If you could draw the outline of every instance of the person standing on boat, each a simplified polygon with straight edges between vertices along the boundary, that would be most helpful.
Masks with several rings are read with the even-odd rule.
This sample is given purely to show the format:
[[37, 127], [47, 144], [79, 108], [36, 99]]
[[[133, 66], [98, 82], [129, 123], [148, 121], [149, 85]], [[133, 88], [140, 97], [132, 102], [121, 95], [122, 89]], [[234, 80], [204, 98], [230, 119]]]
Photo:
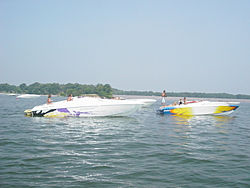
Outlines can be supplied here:
[[47, 104], [50, 104], [54, 101], [52, 100], [51, 99], [51, 95], [48, 95]]
[[165, 99], [166, 96], [167, 98], [166, 91], [164, 89], [161, 95], [162, 97], [161, 104], [164, 105], [166, 104]]

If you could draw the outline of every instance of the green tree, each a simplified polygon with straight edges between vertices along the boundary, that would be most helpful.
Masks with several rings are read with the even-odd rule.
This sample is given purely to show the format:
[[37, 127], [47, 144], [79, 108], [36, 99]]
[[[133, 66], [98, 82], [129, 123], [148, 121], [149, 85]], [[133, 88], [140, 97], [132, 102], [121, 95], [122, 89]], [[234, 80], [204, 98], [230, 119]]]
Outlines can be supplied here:
[[26, 93], [27, 87], [28, 86], [24, 83], [23, 83], [19, 85], [19, 87], [22, 92], [20, 93]]

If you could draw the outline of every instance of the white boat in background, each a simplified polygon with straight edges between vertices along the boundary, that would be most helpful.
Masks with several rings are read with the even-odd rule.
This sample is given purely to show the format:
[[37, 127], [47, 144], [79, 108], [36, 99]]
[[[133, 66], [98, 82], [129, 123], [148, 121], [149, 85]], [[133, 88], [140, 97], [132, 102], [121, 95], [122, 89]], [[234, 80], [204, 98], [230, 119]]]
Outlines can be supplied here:
[[20, 95], [16, 97], [17, 99], [22, 98], [35, 98], [40, 97], [40, 95], [32, 94], [22, 94], [24, 95]]
[[143, 106], [141, 107], [145, 108], [150, 106], [154, 104], [157, 100], [153, 99], [127, 99], [129, 100], [138, 101], [143, 103]]
[[16, 96], [18, 94], [12, 93], [10, 93], [6, 95], [10, 96]]
[[226, 115], [230, 114], [236, 110], [239, 106], [239, 103], [241, 102], [220, 102], [200, 101], [193, 101], [186, 104], [177, 105], [173, 105], [163, 106], [158, 109], [157, 110], [158, 113], [162, 114], [181, 115], [187, 116], [191, 115]]
[[139, 101], [127, 100], [120, 100], [106, 99], [86, 97], [82, 97], [78, 98], [74, 97], [72, 101], [67, 101], [65, 100], [57, 102], [54, 102], [50, 104], [45, 104], [33, 107], [33, 109], [24, 111], [27, 115], [33, 116], [56, 117], [69, 117], [73, 116], [82, 117], [115, 116], [126, 116], [131, 114], [140, 109], [143, 105], [143, 103]]

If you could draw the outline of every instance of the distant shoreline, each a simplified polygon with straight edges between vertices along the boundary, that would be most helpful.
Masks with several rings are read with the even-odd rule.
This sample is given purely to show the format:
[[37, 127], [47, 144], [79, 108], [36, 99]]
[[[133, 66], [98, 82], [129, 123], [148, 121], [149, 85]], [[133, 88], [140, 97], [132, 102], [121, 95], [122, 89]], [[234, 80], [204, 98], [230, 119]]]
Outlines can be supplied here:
[[[195, 100], [212, 101], [221, 101], [230, 102], [232, 101], [246, 103], [250, 103], [250, 99], [233, 99], [217, 98], [199, 98], [191, 97], [187, 97], [187, 100], [191, 100], [191, 101]], [[132, 95], [112, 95], [115, 97], [120, 97], [126, 99], [143, 99], [147, 98], [148, 99], [152, 99], [161, 100], [161, 96], [148, 96]], [[166, 97], [166, 101], [170, 100], [173, 101], [179, 101], [179, 99], [184, 99], [181, 97]]]

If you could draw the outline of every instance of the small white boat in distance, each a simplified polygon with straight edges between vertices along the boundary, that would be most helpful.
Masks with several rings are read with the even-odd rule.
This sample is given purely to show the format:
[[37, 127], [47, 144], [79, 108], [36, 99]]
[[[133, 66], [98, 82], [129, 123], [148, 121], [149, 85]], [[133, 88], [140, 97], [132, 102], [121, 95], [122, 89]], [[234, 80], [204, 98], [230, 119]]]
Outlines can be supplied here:
[[22, 94], [24, 95], [20, 95], [16, 97], [17, 99], [22, 98], [35, 98], [40, 97], [40, 95], [32, 94]]
[[10, 93], [6, 95], [10, 96], [16, 96], [18, 94], [12, 93]]
[[120, 100], [106, 99], [86, 97], [79, 97], [81, 98], [74, 97], [72, 101], [67, 101], [65, 100], [57, 102], [54, 102], [50, 104], [45, 104], [37, 106], [30, 110], [25, 111], [26, 115], [34, 116], [55, 117], [70, 117], [74, 116], [79, 117], [92, 117], [115, 116], [126, 116], [131, 114], [140, 109], [143, 105], [143, 103], [139, 101], [125, 100]]
[[191, 115], [228, 115], [235, 111], [239, 106], [239, 102], [220, 102], [200, 101], [191, 101], [193, 102], [188, 102], [187, 104], [163, 106], [158, 109], [157, 110], [158, 113], [162, 114], [181, 115], [187, 116]]

